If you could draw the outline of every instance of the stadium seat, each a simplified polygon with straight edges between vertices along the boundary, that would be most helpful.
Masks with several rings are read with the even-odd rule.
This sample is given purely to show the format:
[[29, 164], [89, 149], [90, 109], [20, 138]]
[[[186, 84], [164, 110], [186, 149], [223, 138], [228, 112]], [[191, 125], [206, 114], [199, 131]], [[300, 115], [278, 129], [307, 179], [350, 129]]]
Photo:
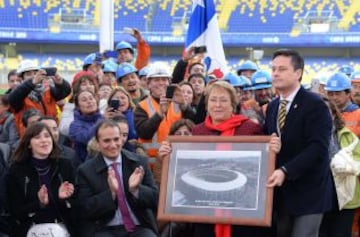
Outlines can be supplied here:
[[[292, 32], [293, 20], [303, 16], [309, 11], [313, 11], [319, 13], [323, 11], [332, 11], [333, 16], [337, 17], [340, 22], [339, 26], [343, 29], [351, 31], [360, 30], [359, 18], [360, 6], [357, 1], [348, 0], [340, 1], [320, 1], [316, 0], [304, 1], [291, 0], [287, 1], [273, 0], [268, 1], [266, 0], [252, 1], [244, 0], [217, 0], [217, 9], [220, 28], [230, 32]], [[144, 19], [151, 22], [151, 30], [158, 32], [173, 32], [172, 25], [174, 17], [181, 17], [191, 10], [192, 0], [176, 0], [172, 1], [168, 0], [161, 1], [153, 0], [117, 0], [114, 1], [115, 19], [114, 25], [116, 29], [121, 29], [126, 26], [131, 27], [135, 27], [143, 31], [147, 28]], [[0, 26], [30, 28], [49, 28], [49, 20], [53, 14], [59, 13], [59, 8], [68, 9], [84, 9], [89, 16], [93, 17], [95, 26], [99, 24], [99, 19], [98, 12], [100, 1], [82, 0], [77, 0], [73, 1], [67, 0], [62, 1], [58, 0], [46, 1], [22, 1], [0, 0], [0, 15], [2, 16]], [[156, 14], [149, 14], [150, 10]]]

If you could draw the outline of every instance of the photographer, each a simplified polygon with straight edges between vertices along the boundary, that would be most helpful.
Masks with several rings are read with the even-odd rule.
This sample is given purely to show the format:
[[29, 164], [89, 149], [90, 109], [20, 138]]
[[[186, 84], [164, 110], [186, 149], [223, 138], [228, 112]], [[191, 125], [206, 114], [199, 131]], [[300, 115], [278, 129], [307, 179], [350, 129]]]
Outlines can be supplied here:
[[185, 103], [183, 94], [179, 86], [170, 85], [171, 75], [166, 65], [156, 62], [151, 65], [147, 76], [150, 95], [138, 104], [134, 112], [135, 129], [139, 138], [139, 141], [146, 150], [149, 157], [155, 158], [157, 155], [157, 150], [162, 141], [166, 139], [169, 133], [170, 127], [173, 123], [182, 118], [187, 118], [188, 110], [192, 109]]
[[[17, 74], [24, 82], [13, 90], [12, 90], [8, 97], [8, 100], [15, 117], [15, 122], [20, 135], [21, 137], [24, 133], [24, 128], [21, 122], [21, 119], [23, 112], [29, 109], [34, 108], [40, 111], [43, 115], [57, 117], [56, 106], [56, 102], [64, 98], [70, 94], [71, 90], [69, 83], [60, 76], [55, 70], [55, 68], [50, 68], [54, 70], [48, 70], [48, 74], [45, 69], [40, 69], [32, 60], [23, 60], [20, 64], [17, 70]], [[45, 82], [49, 84], [45, 87]]]

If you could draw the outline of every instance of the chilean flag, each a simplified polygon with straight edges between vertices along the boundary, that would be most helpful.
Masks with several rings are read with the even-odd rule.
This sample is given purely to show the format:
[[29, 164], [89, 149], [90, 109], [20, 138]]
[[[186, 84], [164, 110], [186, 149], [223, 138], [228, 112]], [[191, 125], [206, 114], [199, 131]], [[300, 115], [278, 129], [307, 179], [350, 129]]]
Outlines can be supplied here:
[[223, 78], [223, 77], [227, 72], [227, 65], [218, 24], [217, 15], [215, 11], [215, 6], [213, 0], [193, 0], [192, 14], [190, 18], [189, 25], [186, 42], [186, 50], [193, 46], [207, 46], [207, 52], [204, 59], [204, 62], [207, 68], [208, 74], [213, 74], [219, 79]]

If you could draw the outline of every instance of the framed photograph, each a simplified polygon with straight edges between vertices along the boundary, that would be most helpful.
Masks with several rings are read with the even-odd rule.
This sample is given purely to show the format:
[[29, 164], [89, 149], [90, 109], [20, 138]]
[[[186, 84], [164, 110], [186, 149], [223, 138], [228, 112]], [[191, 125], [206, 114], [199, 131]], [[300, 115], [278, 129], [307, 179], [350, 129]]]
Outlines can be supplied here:
[[162, 173], [158, 214], [158, 220], [181, 222], [227, 224], [256, 226], [270, 226], [272, 213], [273, 189], [265, 187], [267, 180], [274, 170], [275, 164], [275, 154], [269, 151], [270, 136], [234, 136], [230, 137], [214, 136], [170, 136], [169, 139], [172, 145], [172, 152], [169, 159], [164, 159], [162, 166]]

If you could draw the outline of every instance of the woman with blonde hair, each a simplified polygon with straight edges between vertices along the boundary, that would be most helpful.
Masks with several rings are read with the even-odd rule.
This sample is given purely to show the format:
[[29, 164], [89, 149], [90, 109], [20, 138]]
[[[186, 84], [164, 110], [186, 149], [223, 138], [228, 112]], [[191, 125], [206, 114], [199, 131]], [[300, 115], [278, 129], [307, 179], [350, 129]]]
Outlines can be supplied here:
[[128, 140], [131, 142], [132, 140], [136, 140], [138, 137], [136, 133], [134, 121], [134, 110], [135, 106], [132, 100], [130, 95], [123, 87], [119, 86], [113, 90], [108, 99], [108, 105], [105, 111], [104, 116], [105, 118], [110, 119], [111, 119], [117, 116], [121, 116], [121, 115], [125, 116], [128, 122], [129, 128]]
[[[207, 88], [205, 95], [205, 103], [208, 113], [203, 123], [197, 125], [192, 128], [192, 136], [202, 135], [229, 136], [258, 135], [264, 134], [259, 124], [254, 122], [244, 115], [235, 114], [238, 101], [235, 89], [227, 82], [223, 81], [216, 81]], [[250, 236], [248, 237], [266, 236], [268, 229], [260, 227], [235, 226], [219, 224], [194, 224], [194, 237], [206, 236], [209, 237], [225, 237]], [[278, 153], [281, 145], [279, 138], [273, 135], [270, 140], [269, 145], [270, 152]], [[169, 158], [171, 151], [171, 145], [162, 144], [161, 151], [162, 158]]]

